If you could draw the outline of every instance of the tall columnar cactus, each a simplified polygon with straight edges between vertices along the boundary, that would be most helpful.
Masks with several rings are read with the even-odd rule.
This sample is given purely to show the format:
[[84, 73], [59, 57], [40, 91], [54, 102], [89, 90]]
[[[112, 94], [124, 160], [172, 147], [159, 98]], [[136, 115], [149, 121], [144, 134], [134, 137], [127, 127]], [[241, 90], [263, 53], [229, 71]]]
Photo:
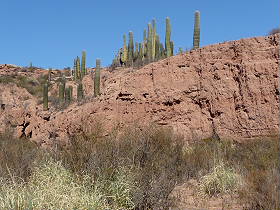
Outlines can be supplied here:
[[74, 65], [73, 69], [74, 73], [73, 71], [74, 75], [74, 79], [76, 82], [77, 78], [77, 62], [75, 58], [74, 61]]
[[152, 59], [154, 62], [156, 55], [156, 22], [154, 18], [152, 21]]
[[139, 55], [139, 47], [138, 42], [135, 42], [135, 44], [133, 58], [134, 61], [137, 60], [137, 59]]
[[134, 52], [134, 47], [133, 32], [131, 31], [129, 31], [129, 37], [128, 52], [128, 59], [129, 65], [132, 65], [133, 64]]
[[80, 80], [81, 78], [81, 70], [80, 59], [77, 55], [76, 62], [77, 79]]
[[170, 46], [171, 40], [170, 42], [171, 38], [171, 28], [170, 19], [168, 16], [166, 19], [166, 31], [165, 44], [166, 56], [169, 57], [172, 55], [171, 48], [171, 44]]
[[122, 53], [121, 60], [124, 64], [126, 64], [128, 59], [128, 51], [126, 41], [126, 36], [124, 33], [123, 38], [123, 43], [124, 41], [123, 45], [123, 49]]
[[139, 52], [138, 57], [139, 61], [142, 61], [143, 59], [143, 55], [144, 57], [143, 52], [143, 43], [139, 43], [138, 50], [139, 48]]
[[159, 35], [156, 35], [155, 50], [155, 60], [158, 60], [160, 57], [160, 39]]
[[84, 96], [83, 89], [83, 84], [80, 82], [79, 81], [77, 88], [77, 100], [80, 101], [82, 100]]
[[82, 59], [81, 72], [83, 78], [87, 73], [86, 70], [86, 53], [84, 50], [82, 53]]
[[65, 100], [65, 81], [62, 81], [59, 85], [59, 100], [60, 104], [63, 104]]
[[165, 51], [164, 47], [162, 43], [160, 43], [160, 59], [164, 59], [166, 57], [165, 52]]
[[94, 80], [94, 95], [96, 98], [99, 94], [100, 96], [100, 75], [101, 67], [101, 63], [100, 59], [96, 59], [96, 66]]
[[144, 54], [143, 43], [139, 43], [139, 60], [142, 60], [142, 62], [144, 58]]
[[152, 55], [153, 57], [152, 52], [153, 54], [152, 49], [153, 45], [152, 40], [153, 34], [152, 25], [150, 22], [148, 25], [148, 34], [147, 49], [147, 57], [150, 63], [152, 60]]
[[73, 99], [73, 87], [71, 86], [69, 86], [69, 93], [70, 103]]
[[70, 97], [71, 91], [69, 87], [65, 89], [65, 102], [68, 106], [70, 104], [71, 100], [71, 95]]
[[43, 86], [43, 110], [46, 111], [48, 110], [48, 85], [46, 82]]
[[143, 56], [146, 57], [147, 55], [147, 31], [148, 30], [144, 29], [143, 36], [143, 45], [142, 43], [143, 47], [142, 45], [143, 49]]
[[195, 11], [195, 19], [194, 28], [193, 43], [193, 49], [198, 49], [200, 46], [200, 13], [199, 11]]
[[175, 55], [174, 54], [174, 42], [172, 40], [170, 43], [171, 52], [171, 56]]

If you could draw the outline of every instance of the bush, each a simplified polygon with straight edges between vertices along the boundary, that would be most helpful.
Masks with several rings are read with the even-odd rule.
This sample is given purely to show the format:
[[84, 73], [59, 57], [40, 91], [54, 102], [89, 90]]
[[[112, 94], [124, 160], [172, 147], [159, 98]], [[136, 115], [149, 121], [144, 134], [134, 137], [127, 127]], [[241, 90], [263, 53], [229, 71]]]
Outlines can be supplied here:
[[37, 79], [35, 78], [19, 75], [5, 75], [0, 77], [0, 83], [6, 84], [13, 83], [17, 85], [19, 87], [24, 88], [32, 95], [38, 97], [42, 97], [42, 92], [43, 90], [42, 85], [47, 82], [47, 75], [42, 75], [38, 78]]
[[19, 178], [25, 180], [30, 176], [33, 161], [37, 158], [40, 153], [39, 149], [35, 144], [30, 141], [26, 139], [20, 139], [14, 138], [12, 132], [7, 130], [5, 133], [0, 134], [0, 177], [7, 178], [11, 176]]
[[[66, 167], [78, 174], [89, 174], [95, 181], [102, 177], [102, 180], [108, 180], [113, 183], [120, 169], [125, 168], [130, 168], [130, 178], [124, 180], [129, 181], [131, 187], [129, 191], [132, 198], [132, 202], [136, 207], [141, 209], [156, 208], [168, 208], [167, 198], [177, 182], [179, 182], [185, 173], [184, 166], [185, 162], [182, 150], [182, 138], [176, 136], [169, 130], [164, 130], [159, 128], [153, 127], [143, 129], [137, 128], [131, 128], [118, 136], [118, 134], [107, 137], [100, 137], [101, 130], [97, 129], [90, 135], [83, 133], [72, 138], [72, 143], [70, 147], [62, 152], [62, 159]], [[106, 190], [104, 193], [110, 197], [111, 191]]]
[[243, 186], [239, 191], [239, 196], [241, 200], [245, 203], [248, 210], [265, 210], [269, 209], [280, 210], [280, 167], [279, 156], [280, 148], [279, 143], [279, 139], [277, 136], [275, 137], [255, 140], [241, 146], [237, 154], [239, 156], [238, 159], [241, 159], [240, 166], [244, 182]]
[[84, 184], [86, 182], [77, 183], [73, 174], [64, 168], [62, 166], [59, 162], [54, 162], [50, 159], [49, 159], [35, 167], [33, 173], [28, 182], [23, 184], [5, 183], [0, 187], [0, 205], [1, 209], [10, 209], [33, 210], [39, 210], [46, 209], [50, 210], [65, 209], [74, 209], [78, 210], [87, 209], [105, 209], [106, 205], [102, 203], [102, 196], [97, 188], [91, 188]]
[[213, 169], [210, 173], [204, 176], [200, 179], [199, 188], [200, 194], [204, 195], [213, 196], [220, 194], [230, 194], [236, 191], [241, 183], [239, 175], [232, 169], [225, 166], [223, 162], [219, 162]]
[[91, 129], [83, 128], [81, 132], [72, 137], [69, 146], [55, 145], [57, 149], [52, 153], [44, 153], [33, 144], [23, 139], [15, 139], [9, 131], [0, 135], [0, 209], [40, 210], [45, 209], [88, 209], [92, 208], [131, 209], [167, 209], [170, 205], [168, 197], [176, 185], [189, 178], [199, 179], [199, 189], [204, 195], [213, 196], [225, 193], [237, 193], [241, 201], [246, 204], [247, 210], [256, 210], [279, 209], [279, 195], [280, 187], [279, 180], [280, 176], [279, 163], [279, 141], [277, 137], [266, 138], [242, 143], [231, 141], [223, 141], [212, 138], [194, 142], [186, 146], [180, 136], [176, 136], [171, 130], [152, 126], [144, 128], [136, 126], [129, 128], [113, 130], [109, 135], [104, 135], [102, 124], [96, 121]]

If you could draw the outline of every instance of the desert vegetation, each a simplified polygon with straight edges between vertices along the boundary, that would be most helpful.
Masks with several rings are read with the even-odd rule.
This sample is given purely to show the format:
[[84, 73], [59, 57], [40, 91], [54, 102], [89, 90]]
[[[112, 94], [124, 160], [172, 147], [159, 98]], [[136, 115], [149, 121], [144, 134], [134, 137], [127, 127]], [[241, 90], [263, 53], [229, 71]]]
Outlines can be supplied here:
[[62, 146], [58, 143], [46, 150], [38, 147], [33, 143], [25, 139], [15, 139], [9, 131], [0, 135], [0, 209], [29, 210], [86, 209], [167, 209], [172, 205], [172, 201], [167, 198], [176, 185], [190, 179], [197, 179], [199, 184], [197, 188], [200, 196], [211, 197], [226, 194], [237, 194], [245, 210], [270, 209], [279, 209], [279, 142], [276, 137], [270, 137], [252, 140], [246, 143], [210, 138], [195, 142], [186, 145], [181, 137], [174, 134], [171, 130], [152, 126], [142, 129], [136, 126], [121, 131], [116, 129], [104, 138], [102, 134], [102, 125], [97, 123], [95, 128], [89, 133], [80, 133], [72, 136], [70, 145]]
[[[1, 75], [0, 84], [14, 84], [27, 90], [37, 102], [35, 106], [37, 118], [31, 118], [28, 108], [29, 104], [25, 103], [23, 122], [9, 122], [9, 114], [6, 120], [13, 127], [0, 134], [0, 210], [91, 210], [95, 209], [140, 210], [168, 209], [176, 204], [169, 196], [176, 187], [193, 179], [197, 183], [194, 187], [197, 196], [207, 199], [229, 195], [234, 195], [244, 210], [280, 210], [280, 183], [279, 136], [270, 136], [248, 140], [241, 143], [232, 139], [221, 139], [215, 135], [210, 138], [191, 140], [177, 134], [171, 129], [152, 124], [146, 127], [137, 125], [117, 126], [108, 132], [108, 127], [104, 126], [97, 121], [93, 123], [76, 121], [72, 124], [81, 124], [73, 134], [72, 128], [60, 127], [61, 131], [67, 133], [67, 139], [63, 142], [56, 138], [56, 131], [46, 129], [49, 144], [44, 148], [31, 141], [32, 131], [54, 118], [72, 120], [67, 118], [60, 118], [66, 108], [73, 103], [80, 105], [90, 97], [91, 102], [100, 97], [102, 102], [102, 73], [101, 60], [97, 58], [95, 68], [88, 70], [86, 52], [82, 50], [82, 56], [74, 58], [74, 67], [55, 74], [51, 68], [47, 74], [41, 74], [41, 70], [31, 64], [25, 69], [20, 69], [25, 73], [20, 75], [14, 74]], [[135, 42], [133, 32], [129, 31], [127, 44], [127, 34], [123, 34], [123, 45], [114, 59], [109, 71], [126, 69], [131, 72], [144, 65], [174, 56], [174, 43], [171, 38], [172, 31], [170, 18], [166, 17], [166, 27], [165, 42], [161, 44], [155, 19], [144, 29], [142, 42]], [[195, 95], [191, 98], [197, 108], [208, 113], [212, 119], [219, 117], [222, 112], [210, 109], [209, 99], [199, 98]], [[154, 115], [158, 111], [165, 111], [185, 102], [180, 98], [169, 98], [157, 102], [162, 108], [152, 110]], [[193, 39], [193, 50], [200, 48], [200, 12], [196, 10], [195, 15]], [[93, 83], [91, 97], [85, 94], [86, 84], [84, 78]], [[195, 85], [188, 90], [183, 90], [185, 95], [201, 91]], [[189, 63], [177, 64], [179, 71], [188, 71]], [[234, 81], [238, 83], [238, 89], [242, 88], [241, 74], [234, 77]], [[244, 105], [234, 104], [234, 109], [249, 112]], [[29, 126], [33, 119], [45, 120], [34, 127]], [[117, 100], [120, 95], [129, 96], [133, 94], [118, 92], [112, 101]], [[241, 54], [234, 44], [233, 50], [237, 59]], [[130, 101], [134, 102], [135, 98], [122, 98], [122, 104]], [[202, 68], [194, 67], [201, 79]], [[140, 95], [146, 100], [149, 95], [148, 91]], [[37, 77], [29, 77], [28, 73], [35, 73], [38, 69]], [[154, 86], [153, 70], [145, 75], [150, 75]], [[278, 28], [270, 32], [270, 34], [279, 33]], [[21, 136], [16, 139], [14, 130]], [[4, 114], [6, 104], [4, 102], [2, 110]], [[213, 79], [220, 80], [218, 73]], [[242, 68], [236, 64], [238, 72]], [[148, 100], [142, 103], [153, 104]], [[265, 98], [263, 103], [270, 103]], [[181, 47], [179, 53], [184, 54]], [[42, 109], [38, 109], [37, 105], [41, 105]], [[166, 121], [161, 125], [169, 125]], [[59, 127], [59, 124], [49, 124]], [[82, 127], [89, 125], [90, 129]], [[92, 78], [86, 77], [90, 73]], [[91, 109], [91, 113], [98, 112]], [[107, 80], [112, 83], [117, 81]], [[29, 134], [24, 133], [29, 129]], [[86, 112], [90, 110], [82, 108]], [[70, 111], [65, 115], [71, 115]], [[14, 128], [20, 127], [20, 131]]]

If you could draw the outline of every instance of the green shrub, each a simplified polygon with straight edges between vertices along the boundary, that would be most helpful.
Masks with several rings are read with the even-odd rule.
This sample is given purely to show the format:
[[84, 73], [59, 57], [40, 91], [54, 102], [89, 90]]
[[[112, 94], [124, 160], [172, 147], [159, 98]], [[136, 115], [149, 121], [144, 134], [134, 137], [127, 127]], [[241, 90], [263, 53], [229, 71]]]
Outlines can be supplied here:
[[220, 194], [224, 194], [228, 193], [230, 194], [236, 191], [241, 183], [240, 177], [232, 168], [226, 167], [224, 163], [220, 161], [213, 169], [210, 173], [200, 178], [199, 187], [200, 194], [204, 195], [213, 196]]
[[29, 181], [23, 184], [5, 183], [0, 187], [0, 205], [1, 209], [39, 210], [46, 209], [50, 210], [65, 209], [77, 210], [92, 209], [103, 209], [107, 207], [102, 201], [102, 196], [98, 190], [98, 189], [89, 187], [83, 182], [77, 183], [74, 175], [63, 167], [59, 162], [55, 162], [49, 159], [35, 167]]

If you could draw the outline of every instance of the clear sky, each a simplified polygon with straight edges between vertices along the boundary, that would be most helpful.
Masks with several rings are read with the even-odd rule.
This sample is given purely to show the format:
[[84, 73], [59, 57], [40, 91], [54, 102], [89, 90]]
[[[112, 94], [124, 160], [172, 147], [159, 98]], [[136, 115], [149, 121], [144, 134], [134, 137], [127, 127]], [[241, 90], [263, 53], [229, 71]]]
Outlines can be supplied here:
[[157, 30], [163, 43], [165, 35], [165, 17], [170, 16], [172, 28], [171, 38], [175, 43], [175, 53], [179, 47], [191, 48], [192, 44], [194, 13], [198, 9], [201, 13], [201, 46], [242, 38], [266, 35], [272, 28], [279, 27], [279, 14], [280, 4], [279, 0], [195, 0], [191, 1], [185, 0], [103, 0], [99, 1], [95, 0], [0, 0], [0, 64], [6, 63], [27, 66], [32, 62], [34, 66], [60, 68], [73, 66], [73, 59], [83, 50], [87, 50], [87, 66], [95, 66], [95, 58], [101, 58], [103, 66], [110, 65], [115, 53], [122, 45], [122, 36], [130, 30], [134, 32], [135, 41], [142, 41], [143, 29], [147, 27], [147, 23], [155, 18], [157, 22]]

